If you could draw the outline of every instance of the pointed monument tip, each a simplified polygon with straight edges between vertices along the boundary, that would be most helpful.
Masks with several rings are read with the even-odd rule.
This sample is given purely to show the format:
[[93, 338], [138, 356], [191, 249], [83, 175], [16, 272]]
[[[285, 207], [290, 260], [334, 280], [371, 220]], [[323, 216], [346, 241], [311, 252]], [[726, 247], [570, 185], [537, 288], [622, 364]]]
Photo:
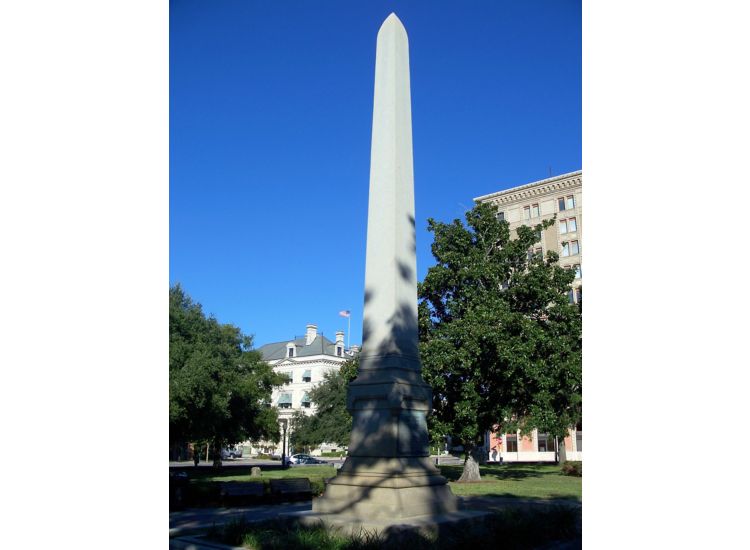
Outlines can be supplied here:
[[391, 12], [391, 14], [386, 18], [382, 24], [380, 29], [381, 31], [386, 28], [391, 27], [401, 28], [405, 31], [403, 24], [395, 13], [396, 12]]

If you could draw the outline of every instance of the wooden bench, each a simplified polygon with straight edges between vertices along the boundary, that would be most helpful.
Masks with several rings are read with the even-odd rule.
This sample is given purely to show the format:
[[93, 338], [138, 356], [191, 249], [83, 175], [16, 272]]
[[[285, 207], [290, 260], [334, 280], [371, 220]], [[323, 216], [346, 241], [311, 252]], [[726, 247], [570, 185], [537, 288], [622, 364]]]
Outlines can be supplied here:
[[270, 480], [270, 486], [272, 498], [276, 501], [295, 499], [308, 499], [312, 498], [312, 489], [308, 478], [286, 478], [284, 479], [274, 479]]
[[220, 495], [222, 501], [226, 502], [230, 500], [234, 500], [263, 499], [265, 490], [263, 482], [221, 482]]

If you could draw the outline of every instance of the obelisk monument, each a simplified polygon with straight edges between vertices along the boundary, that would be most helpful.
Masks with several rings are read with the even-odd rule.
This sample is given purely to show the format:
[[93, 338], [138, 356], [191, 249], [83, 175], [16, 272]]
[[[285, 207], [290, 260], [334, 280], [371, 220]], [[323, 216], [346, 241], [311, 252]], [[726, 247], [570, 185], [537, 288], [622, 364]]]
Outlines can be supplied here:
[[369, 196], [364, 311], [363, 341], [358, 376], [348, 387], [347, 407], [354, 418], [348, 457], [337, 476], [329, 483], [323, 496], [313, 501], [313, 514], [336, 514], [356, 520], [396, 521], [421, 516], [450, 514], [457, 511], [457, 503], [444, 478], [430, 460], [426, 415], [432, 410], [432, 391], [422, 378], [418, 346], [414, 191], [408, 39], [404, 26], [393, 13], [381, 25], [377, 39]]

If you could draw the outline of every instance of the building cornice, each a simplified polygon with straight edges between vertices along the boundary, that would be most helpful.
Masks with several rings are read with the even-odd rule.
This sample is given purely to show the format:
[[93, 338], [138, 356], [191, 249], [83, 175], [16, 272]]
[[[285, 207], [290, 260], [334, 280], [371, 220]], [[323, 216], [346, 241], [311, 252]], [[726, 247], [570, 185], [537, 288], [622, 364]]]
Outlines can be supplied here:
[[337, 366], [342, 364], [347, 360], [321, 359], [313, 359], [309, 360], [295, 361], [290, 361], [284, 360], [277, 363], [269, 363], [273, 367], [292, 367], [308, 365], [317, 365], [324, 364], [328, 365]]
[[474, 202], [482, 202], [491, 201], [499, 204], [510, 203], [539, 196], [545, 194], [567, 190], [582, 185], [582, 170], [577, 171], [530, 183], [520, 186], [489, 194], [474, 198]]

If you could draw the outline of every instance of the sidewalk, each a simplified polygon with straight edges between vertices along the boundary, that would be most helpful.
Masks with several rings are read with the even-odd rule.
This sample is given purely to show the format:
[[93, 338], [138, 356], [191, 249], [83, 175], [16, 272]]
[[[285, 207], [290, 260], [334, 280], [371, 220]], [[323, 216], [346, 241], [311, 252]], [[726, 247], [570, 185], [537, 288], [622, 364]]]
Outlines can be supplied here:
[[253, 522], [274, 519], [281, 513], [307, 511], [312, 510], [312, 500], [302, 502], [274, 504], [244, 507], [220, 508], [196, 508], [170, 512], [169, 524], [170, 530], [170, 538], [200, 533], [204, 532], [214, 525], [218, 526], [228, 522], [243, 519], [249, 522]]

